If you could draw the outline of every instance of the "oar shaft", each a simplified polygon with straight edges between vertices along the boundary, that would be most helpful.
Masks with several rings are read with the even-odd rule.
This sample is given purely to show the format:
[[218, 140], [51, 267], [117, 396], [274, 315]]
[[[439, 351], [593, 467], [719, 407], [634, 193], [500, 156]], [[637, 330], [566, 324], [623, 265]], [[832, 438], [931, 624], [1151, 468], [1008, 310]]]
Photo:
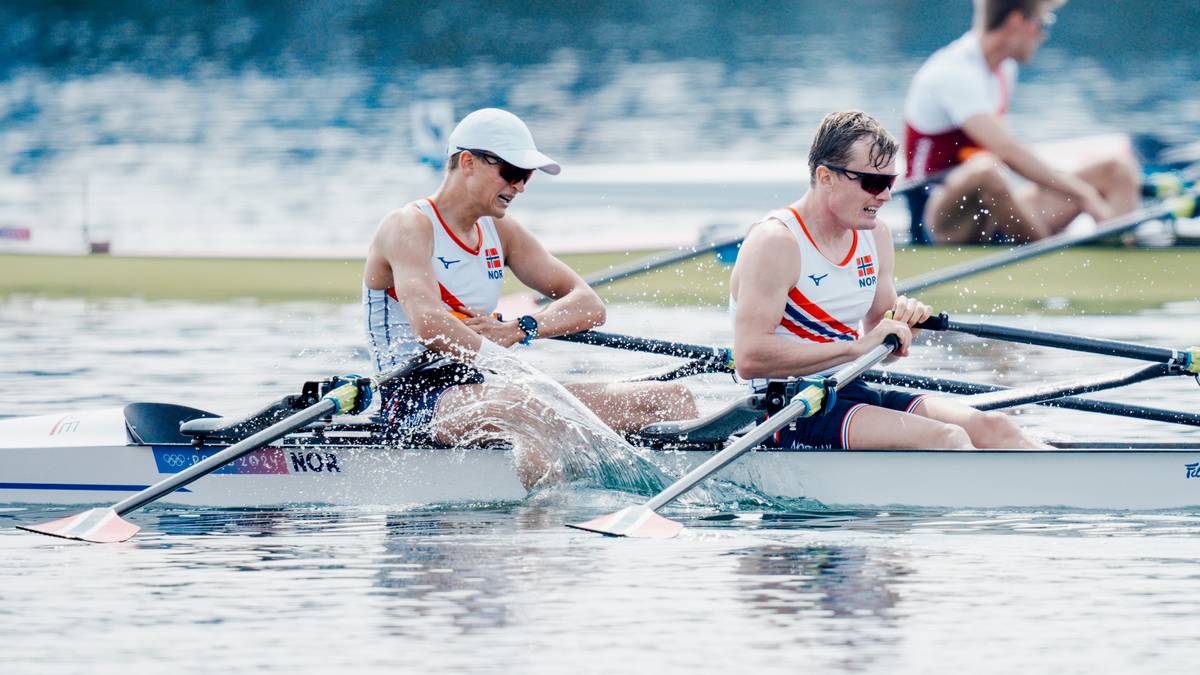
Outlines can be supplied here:
[[[1038, 405], [1131, 418], [1200, 427], [1200, 416], [1194, 413], [1068, 396], [1060, 398], [1037, 401]], [[865, 380], [879, 384], [914, 388], [942, 393], [965, 394], [977, 394], [1012, 390], [1007, 387], [943, 378], [904, 373], [871, 371], [862, 375]]]
[[591, 275], [584, 279], [593, 288], [605, 285], [636, 275], [689, 260], [724, 247], [734, 245], [740, 245], [744, 238], [743, 234], [716, 240], [699, 245], [684, 248], [675, 252], [659, 254], [634, 262], [599, 275]]
[[1064, 232], [993, 255], [934, 271], [898, 282], [897, 291], [901, 294], [911, 294], [932, 287], [1072, 246], [1083, 244], [1123, 233], [1145, 221], [1187, 211], [1190, 203], [1191, 210], [1195, 210], [1196, 194], [1173, 198], [1100, 223], [1095, 231], [1082, 235], [1072, 235]]
[[332, 400], [324, 399], [318, 403], [295, 414], [183, 470], [116, 504], [112, 508], [121, 516], [133, 511], [199, 479], [219, 468], [293, 431], [334, 412], [336, 406]]
[[556, 336], [552, 339], [619, 349], [694, 359], [726, 358], [727, 349], [714, 346], [708, 346], [589, 330], [572, 334]]
[[[746, 452], [761, 444], [799, 416], [811, 410], [808, 402], [798, 395], [793, 401], [741, 438], [686, 474], [646, 503], [645, 508], [656, 511], [674, 500], [714, 473], [725, 467]], [[840, 388], [890, 355], [899, 344], [892, 335], [889, 340], [873, 349], [830, 376], [835, 389]]]
[[[341, 386], [317, 402], [199, 462], [113, 505], [112, 509], [120, 516], [135, 510], [189, 484], [239, 458], [319, 419], [338, 411], [340, 405], [334, 398], [340, 398]], [[423, 352], [400, 366], [378, 377], [376, 383], [381, 384], [410, 373], [427, 363], [432, 356], [431, 352]], [[345, 384], [348, 389], [352, 399], [354, 384]]]
[[1130, 371], [1094, 377], [1076, 381], [979, 394], [962, 399], [963, 403], [979, 410], [993, 410], [1030, 404], [1078, 394], [1086, 394], [1127, 385], [1171, 374], [1169, 365], [1163, 364], [1153, 364]]
[[917, 325], [918, 328], [959, 332], [985, 338], [1042, 346], [1163, 363], [1179, 363], [1187, 360], [1187, 355], [1177, 350], [1125, 342], [990, 324], [954, 321], [945, 314], [941, 314]]

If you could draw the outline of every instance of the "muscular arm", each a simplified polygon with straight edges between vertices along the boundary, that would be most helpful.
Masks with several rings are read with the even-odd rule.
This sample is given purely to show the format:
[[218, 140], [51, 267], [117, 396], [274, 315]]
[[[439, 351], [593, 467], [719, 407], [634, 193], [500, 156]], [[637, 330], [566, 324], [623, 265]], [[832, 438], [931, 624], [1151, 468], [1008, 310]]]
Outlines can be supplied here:
[[967, 118], [962, 125], [963, 130], [976, 144], [990, 152], [1023, 177], [1045, 188], [1059, 192], [1079, 201], [1085, 210], [1093, 212], [1093, 202], [1101, 198], [1094, 188], [1075, 176], [1053, 169], [1038, 157], [1024, 144], [1017, 139], [997, 115], [989, 113], [980, 113]]
[[[605, 308], [598, 295], [575, 271], [552, 255], [521, 225], [509, 216], [497, 222], [504, 245], [506, 261], [512, 272], [527, 286], [554, 300], [532, 316], [537, 319], [539, 336], [546, 337], [577, 332], [603, 324], [606, 318]], [[517, 317], [504, 317], [511, 320]]]
[[412, 207], [406, 207], [389, 215], [380, 225], [368, 255], [367, 272], [367, 286], [373, 288], [384, 288], [388, 285], [384, 279], [375, 278], [389, 271], [397, 299], [410, 321], [415, 335], [428, 348], [470, 362], [481, 346], [481, 336], [458, 320], [443, 306], [431, 262], [433, 248], [432, 229], [427, 218]]
[[784, 311], [788, 293], [800, 275], [800, 255], [795, 239], [781, 222], [770, 219], [755, 226], [742, 245], [733, 274], [733, 292], [737, 305], [734, 321], [734, 360], [738, 375], [746, 379], [797, 376], [818, 372], [856, 357], [859, 353], [859, 342], [836, 342], [816, 344], [802, 343], [774, 334]]

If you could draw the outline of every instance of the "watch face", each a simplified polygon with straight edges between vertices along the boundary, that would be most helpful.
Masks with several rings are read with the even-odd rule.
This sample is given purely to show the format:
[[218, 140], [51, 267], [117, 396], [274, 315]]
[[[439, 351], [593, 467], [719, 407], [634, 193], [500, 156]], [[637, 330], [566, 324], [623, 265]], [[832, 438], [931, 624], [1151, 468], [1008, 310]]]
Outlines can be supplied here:
[[525, 315], [527, 316], [521, 316], [518, 320], [518, 324], [521, 329], [528, 334], [532, 335], [532, 334], [536, 333], [538, 324], [536, 320], [531, 316]]

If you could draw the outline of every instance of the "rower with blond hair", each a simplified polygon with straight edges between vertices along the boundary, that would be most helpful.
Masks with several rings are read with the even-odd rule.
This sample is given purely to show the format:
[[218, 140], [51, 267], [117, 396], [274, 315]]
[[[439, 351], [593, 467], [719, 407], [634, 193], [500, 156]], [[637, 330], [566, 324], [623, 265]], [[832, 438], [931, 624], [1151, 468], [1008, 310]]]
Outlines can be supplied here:
[[[930, 307], [914, 299], [897, 295], [893, 280], [895, 255], [890, 231], [877, 215], [881, 207], [891, 199], [898, 143], [874, 118], [857, 110], [826, 115], [819, 128], [808, 156], [810, 190], [798, 201], [772, 211], [750, 228], [731, 276], [731, 310], [734, 326], [734, 360], [737, 371], [757, 391], [768, 391], [773, 382], [795, 377], [830, 374], [844, 364], [866, 354], [893, 333], [901, 340], [898, 356], [907, 356], [912, 337], [912, 326], [930, 317]], [[979, 411], [949, 399], [877, 388], [855, 380], [838, 390], [834, 403], [821, 415], [798, 420], [776, 436], [776, 446], [841, 449], [888, 448], [958, 449], [1043, 447], [1003, 414]]]

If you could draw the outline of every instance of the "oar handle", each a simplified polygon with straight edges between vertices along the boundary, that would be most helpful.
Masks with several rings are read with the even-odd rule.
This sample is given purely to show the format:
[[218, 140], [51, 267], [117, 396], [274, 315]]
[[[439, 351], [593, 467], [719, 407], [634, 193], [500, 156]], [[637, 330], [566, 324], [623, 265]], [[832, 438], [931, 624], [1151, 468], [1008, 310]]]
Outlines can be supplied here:
[[900, 339], [894, 335], [888, 335], [884, 342], [840, 369], [820, 383], [814, 383], [796, 395], [789, 404], [757, 426], [751, 431], [676, 481], [646, 503], [645, 507], [655, 511], [675, 500], [714, 473], [725, 467], [746, 452], [760, 445], [796, 418], [814, 414], [820, 410], [822, 397], [825, 387], [837, 389], [842, 387], [887, 357], [900, 346]]
[[916, 328], [966, 333], [977, 337], [1049, 347], [1170, 364], [1191, 372], [1196, 365], [1191, 350], [1182, 351], [1173, 349], [1104, 339], [1094, 338], [990, 324], [953, 321], [945, 312], [917, 324]]

